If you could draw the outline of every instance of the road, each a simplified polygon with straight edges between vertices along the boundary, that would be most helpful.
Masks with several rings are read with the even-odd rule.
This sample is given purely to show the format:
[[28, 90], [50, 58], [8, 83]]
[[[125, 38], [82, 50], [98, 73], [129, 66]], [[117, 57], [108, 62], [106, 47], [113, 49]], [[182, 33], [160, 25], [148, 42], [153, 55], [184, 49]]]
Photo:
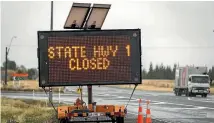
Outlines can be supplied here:
[[[143, 105], [144, 113], [145, 115], [146, 104], [145, 100], [151, 100], [151, 106], [150, 104], [152, 118], [155, 119], [162, 120], [166, 122], [177, 123], [214, 123], [214, 96], [209, 94], [207, 98], [195, 97], [176, 96], [172, 93], [166, 92], [156, 92], [144, 91], [136, 90], [128, 106], [128, 110], [129, 118], [136, 119], [138, 111], [138, 99], [141, 98], [143, 99]], [[110, 87], [100, 86], [102, 87], [93, 86], [93, 100], [99, 104], [127, 104], [127, 103], [133, 89], [122, 89]], [[45, 93], [39, 92], [33, 94], [32, 92], [11, 93], [7, 92], [1, 92], [2, 96], [13, 98], [43, 99], [47, 99], [47, 95]], [[53, 100], [58, 101], [65, 103], [72, 103], [80, 95], [73, 93], [69, 93], [61, 93], [59, 99], [59, 94], [55, 93], [53, 96]], [[87, 89], [83, 87], [83, 100], [87, 103]], [[69, 90], [75, 91], [77, 87], [69, 87]]]

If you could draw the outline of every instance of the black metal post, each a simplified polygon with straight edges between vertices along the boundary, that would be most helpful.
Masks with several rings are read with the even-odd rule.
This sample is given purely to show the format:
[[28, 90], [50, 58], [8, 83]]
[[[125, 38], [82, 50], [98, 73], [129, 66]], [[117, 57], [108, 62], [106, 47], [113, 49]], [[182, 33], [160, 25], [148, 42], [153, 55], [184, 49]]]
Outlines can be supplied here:
[[81, 105], [83, 105], [83, 101], [82, 92], [82, 86], [79, 86], [81, 98], [81, 103], [82, 101]]
[[7, 85], [7, 66], [8, 62], [7, 64], [8, 60], [8, 57], [7, 59], [8, 53], [7, 48], [6, 46], [5, 57], [5, 80], [4, 84]]
[[88, 104], [92, 104], [92, 86], [90, 85], [91, 86], [87, 86], [88, 90]]
[[[53, 1], [51, 1], [51, 16], [50, 29], [52, 32], [53, 28]], [[52, 101], [52, 97], [53, 99], [52, 92], [52, 87], [49, 87], [49, 99], [51, 103]], [[51, 104], [50, 105], [51, 107]]]
[[53, 1], [51, 1], [51, 19], [50, 28], [52, 32], [53, 29]]
[[52, 87], [49, 87], [49, 100], [50, 102], [49, 106], [52, 106], [51, 102], [52, 104]]

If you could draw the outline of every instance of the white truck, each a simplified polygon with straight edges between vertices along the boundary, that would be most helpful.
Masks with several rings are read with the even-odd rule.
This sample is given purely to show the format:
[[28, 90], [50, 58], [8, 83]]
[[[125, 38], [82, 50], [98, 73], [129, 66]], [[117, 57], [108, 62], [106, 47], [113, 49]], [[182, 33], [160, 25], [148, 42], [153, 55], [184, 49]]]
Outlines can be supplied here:
[[207, 94], [211, 93], [210, 92], [210, 79], [208, 73], [207, 75], [208, 68], [206, 67], [201, 67], [188, 66], [184, 67], [180, 67], [176, 68], [175, 76], [174, 87], [174, 92], [176, 96], [180, 96], [183, 94], [185, 94], [187, 96], [193, 96], [200, 95], [203, 97], [207, 97]]

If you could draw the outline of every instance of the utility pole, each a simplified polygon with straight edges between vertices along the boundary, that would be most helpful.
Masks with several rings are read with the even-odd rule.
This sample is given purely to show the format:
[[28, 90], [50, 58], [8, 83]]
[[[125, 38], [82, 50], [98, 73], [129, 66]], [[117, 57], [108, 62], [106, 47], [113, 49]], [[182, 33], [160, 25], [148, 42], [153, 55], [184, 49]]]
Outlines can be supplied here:
[[5, 80], [4, 84], [7, 85], [7, 65], [8, 57], [7, 59], [8, 51], [7, 53], [7, 48], [6, 46], [5, 57]]
[[10, 44], [8, 49], [6, 46], [5, 57], [5, 80], [4, 84], [7, 85], [7, 68], [8, 60], [8, 56], [10, 49], [10, 47], [14, 38], [16, 38], [16, 36], [13, 36], [11, 39]]
[[[50, 29], [52, 32], [53, 28], [53, 1], [51, 1], [51, 18], [50, 22], [51, 20], [50, 25]], [[49, 100], [52, 104], [52, 97], [53, 99], [52, 92], [52, 87], [49, 87]], [[50, 105], [51, 107], [51, 104]]]

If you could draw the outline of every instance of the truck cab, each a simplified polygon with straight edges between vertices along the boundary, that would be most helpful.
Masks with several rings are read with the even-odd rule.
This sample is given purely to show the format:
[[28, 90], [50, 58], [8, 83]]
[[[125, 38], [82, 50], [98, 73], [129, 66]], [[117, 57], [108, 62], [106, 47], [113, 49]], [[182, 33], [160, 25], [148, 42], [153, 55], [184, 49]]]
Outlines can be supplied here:
[[197, 67], [193, 66], [187, 66], [183, 67], [180, 67], [176, 68], [175, 76], [174, 87], [174, 92], [176, 96], [182, 96], [182, 94], [185, 94], [187, 96], [193, 96], [200, 95], [203, 97], [207, 97], [207, 93], [208, 95], [210, 92], [210, 78], [206, 71], [208, 71], [206, 66]]
[[210, 91], [210, 80], [209, 75], [193, 74], [191, 75], [189, 75], [188, 86], [188, 91], [190, 96], [201, 95], [202, 97], [206, 97], [208, 93], [209, 95]]

